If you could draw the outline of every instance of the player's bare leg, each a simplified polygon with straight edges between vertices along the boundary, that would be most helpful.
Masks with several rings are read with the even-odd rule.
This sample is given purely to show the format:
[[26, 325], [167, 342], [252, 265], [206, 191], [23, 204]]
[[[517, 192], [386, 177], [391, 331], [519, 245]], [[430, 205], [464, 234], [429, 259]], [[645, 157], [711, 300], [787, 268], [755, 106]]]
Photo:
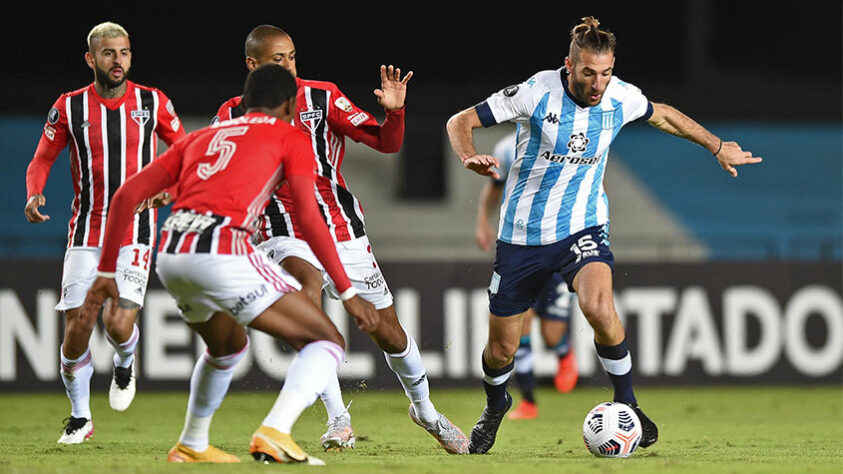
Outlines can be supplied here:
[[139, 329], [136, 323], [136, 319], [140, 309], [140, 305], [127, 299], [119, 298], [117, 311], [112, 315], [110, 309], [111, 301], [106, 302], [103, 320], [108, 340], [115, 350], [113, 361], [113, 374], [109, 394], [109, 400], [111, 408], [117, 411], [125, 411], [133, 401], [136, 391], [136, 377], [133, 366], [136, 348], [139, 340]]
[[634, 409], [642, 423], [642, 439], [639, 446], [646, 448], [658, 440], [658, 430], [655, 424], [639, 409], [632, 385], [632, 361], [625, 336], [625, 332], [614, 306], [612, 286], [612, 272], [610, 267], [602, 262], [593, 262], [585, 265], [576, 275], [572, 285], [576, 292], [582, 312], [594, 330], [596, 347], [598, 356], [614, 387], [614, 401], [625, 403]]
[[[333, 377], [328, 383], [324, 392], [319, 394], [328, 414], [327, 430], [321, 437], [320, 442], [325, 450], [333, 449], [340, 450], [346, 448], [355, 448], [356, 438], [351, 423], [351, 418], [343, 399], [338, 377]], [[295, 277], [302, 285], [301, 292], [313, 301], [317, 306], [321, 306], [323, 279], [322, 272], [306, 261], [296, 257], [287, 257], [281, 263], [282, 268]]]
[[517, 315], [502, 317], [490, 314], [489, 323], [489, 337], [482, 356], [483, 369], [484, 373], [483, 383], [487, 398], [486, 405], [480, 417], [471, 432], [469, 449], [470, 453], [485, 454], [494, 444], [499, 426], [504, 416], [512, 404], [512, 399], [506, 389], [508, 380], [514, 369], [514, 358], [518, 347], [524, 324], [525, 312]]
[[68, 420], [58, 443], [63, 444], [78, 444], [91, 437], [94, 429], [90, 407], [90, 380], [93, 374], [93, 366], [91, 362], [91, 355], [88, 345], [91, 335], [96, 324], [96, 315], [89, 317], [84, 316], [80, 308], [76, 308], [65, 311], [65, 329], [64, 338], [60, 353], [61, 363], [60, 374], [65, 387], [67, 395], [71, 403], [71, 415]]

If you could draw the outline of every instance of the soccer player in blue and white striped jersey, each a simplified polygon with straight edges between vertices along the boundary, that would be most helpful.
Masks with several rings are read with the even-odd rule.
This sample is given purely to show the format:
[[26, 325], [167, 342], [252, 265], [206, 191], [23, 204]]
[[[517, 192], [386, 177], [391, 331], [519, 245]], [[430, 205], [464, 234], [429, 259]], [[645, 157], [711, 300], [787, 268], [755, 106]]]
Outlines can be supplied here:
[[482, 356], [487, 404], [470, 437], [469, 452], [485, 453], [493, 446], [499, 425], [513, 402], [505, 387], [513, 369], [513, 359], [518, 346], [525, 311], [533, 305], [542, 287], [553, 273], [559, 273], [578, 297], [581, 310], [594, 330], [597, 354], [614, 387], [614, 400], [632, 406], [642, 423], [641, 447], [648, 447], [658, 440], [657, 426], [640, 410], [631, 384], [632, 364], [624, 330], [613, 304], [612, 285], [613, 256], [608, 241], [608, 201], [602, 183], [610, 145], [623, 126], [635, 120], [646, 120], [654, 127], [708, 148], [725, 171], [736, 177], [735, 166], [761, 162], [734, 142], [725, 142], [682, 113], [666, 104], [651, 103], [638, 88], [613, 76], [615, 35], [598, 27], [600, 22], [589, 16], [571, 30], [572, 39], [563, 69], [539, 72], [523, 83], [507, 87], [474, 107], [458, 112], [448, 121], [447, 130], [454, 151], [468, 169], [485, 176], [496, 177], [497, 158], [478, 154], [473, 142], [473, 130], [512, 120], [518, 124], [516, 156], [505, 186], [493, 276], [489, 289], [490, 305], [489, 339]]

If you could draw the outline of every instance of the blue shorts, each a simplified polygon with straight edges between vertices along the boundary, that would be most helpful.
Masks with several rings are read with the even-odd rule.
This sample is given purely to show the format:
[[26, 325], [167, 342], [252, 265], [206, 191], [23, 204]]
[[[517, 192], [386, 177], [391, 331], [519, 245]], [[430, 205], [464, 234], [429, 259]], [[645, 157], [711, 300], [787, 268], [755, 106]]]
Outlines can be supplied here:
[[522, 313], [535, 304], [540, 293], [554, 273], [561, 275], [571, 292], [573, 279], [582, 267], [591, 262], [603, 262], [613, 268], [614, 257], [609, 248], [608, 233], [608, 226], [595, 226], [576, 233], [563, 240], [549, 245], [535, 246], [512, 245], [498, 240], [492, 280], [489, 288], [490, 302], [490, 312], [496, 316], [510, 316]]
[[559, 273], [554, 272], [542, 290], [532, 308], [541, 319], [551, 320], [565, 322], [569, 322], [575, 305], [575, 294], [569, 291], [567, 284], [563, 279]]

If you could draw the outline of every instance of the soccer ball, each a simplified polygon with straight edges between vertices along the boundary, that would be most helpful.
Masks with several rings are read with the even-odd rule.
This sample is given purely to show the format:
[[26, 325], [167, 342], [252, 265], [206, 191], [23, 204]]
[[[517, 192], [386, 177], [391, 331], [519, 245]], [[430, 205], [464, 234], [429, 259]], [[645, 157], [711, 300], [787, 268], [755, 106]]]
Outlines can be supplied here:
[[642, 430], [639, 418], [633, 410], [627, 404], [612, 402], [604, 402], [594, 407], [585, 418], [583, 426], [583, 439], [586, 446], [593, 454], [599, 457], [606, 457], [625, 458], [632, 454], [641, 442]]

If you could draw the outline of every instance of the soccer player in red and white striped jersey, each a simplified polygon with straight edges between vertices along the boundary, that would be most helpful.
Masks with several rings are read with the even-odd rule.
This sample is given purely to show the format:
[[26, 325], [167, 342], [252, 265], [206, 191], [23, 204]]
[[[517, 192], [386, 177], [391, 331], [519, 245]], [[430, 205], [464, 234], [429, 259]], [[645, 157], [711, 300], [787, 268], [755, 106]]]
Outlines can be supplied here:
[[[401, 325], [396, 314], [391, 293], [379, 268], [366, 235], [362, 207], [350, 191], [340, 171], [344, 156], [346, 136], [384, 153], [395, 153], [401, 149], [404, 131], [404, 99], [412, 71], [402, 79], [399, 68], [380, 66], [381, 88], [375, 91], [378, 102], [386, 112], [386, 120], [381, 124], [369, 113], [356, 106], [332, 83], [297, 78], [297, 108], [293, 124], [308, 134], [316, 162], [316, 197], [322, 216], [334, 238], [339, 256], [355, 290], [375, 306], [380, 316], [380, 324], [370, 336], [384, 352], [389, 366], [395, 372], [411, 403], [409, 413], [412, 420], [431, 434], [447, 452], [455, 454], [467, 453], [468, 440], [459, 428], [438, 412], [430, 399], [429, 386], [417, 344]], [[259, 247], [303, 284], [303, 290], [318, 306], [324, 286], [334, 298], [340, 291], [300, 234], [302, 219], [291, 205], [289, 189], [283, 185], [264, 211], [258, 230]], [[280, 64], [297, 77], [295, 45], [289, 35], [277, 27], [262, 24], [251, 31], [245, 42], [246, 67], [251, 70], [265, 64]], [[321, 439], [324, 449], [354, 447], [355, 439], [348, 412], [343, 402], [339, 382], [335, 379], [321, 396], [329, 414], [328, 430]], [[233, 117], [244, 113], [238, 96], [223, 104], [212, 122]]]
[[[88, 343], [96, 320], [82, 320], [79, 315], [86, 289], [93, 280], [111, 200], [118, 187], [156, 158], [158, 137], [170, 145], [186, 134], [170, 100], [160, 90], [128, 81], [132, 56], [128, 34], [120, 25], [107, 22], [94, 27], [88, 37], [87, 65], [94, 71], [94, 82], [85, 88], [62, 94], [50, 110], [37, 150], [27, 170], [26, 182], [28, 199], [24, 214], [30, 222], [37, 223], [50, 219], [37, 209], [47, 203], [43, 191], [51, 168], [61, 151], [69, 144], [71, 170], [75, 195], [72, 205], [62, 282], [62, 297], [56, 309], [65, 312], [66, 324], [61, 354], [61, 373], [72, 408], [71, 417], [58, 443], [73, 444], [81, 442], [93, 433], [89, 400], [89, 382], [93, 371]], [[115, 316], [104, 317], [108, 339], [115, 349], [113, 379], [110, 392], [111, 407], [119, 411], [127, 409], [135, 394], [135, 379], [132, 368], [139, 332], [135, 321], [146, 291], [151, 252], [155, 234], [156, 209], [148, 209], [134, 215], [131, 225], [122, 240], [120, 264], [120, 290], [119, 309]], [[168, 204], [166, 194], [156, 197], [156, 205]]]
[[250, 450], [256, 460], [319, 463], [305, 454], [290, 436], [292, 425], [305, 408], [314, 402], [336, 371], [344, 353], [344, 340], [330, 320], [308, 297], [297, 292], [301, 285], [250, 243], [254, 221], [282, 181], [288, 184], [295, 207], [302, 217], [302, 232], [341, 291], [345, 308], [366, 332], [377, 325], [378, 315], [372, 305], [356, 295], [338, 257], [332, 238], [318, 215], [313, 194], [314, 179], [312, 151], [306, 136], [289, 124], [295, 105], [295, 80], [279, 65], [267, 65], [250, 73], [243, 92], [247, 113], [238, 119], [223, 121], [187, 136], [123, 186], [114, 197], [115, 213], [109, 221], [97, 279], [89, 291], [82, 313], [95, 316], [106, 297], [116, 297], [115, 273], [119, 240], [130, 223], [130, 208], [164, 187], [178, 185], [173, 212], [163, 227], [156, 272], [179, 306], [182, 317], [209, 347], [194, 369], [184, 431], [167, 458], [172, 462], [237, 462], [237, 458], [208, 445], [210, 420], [227, 392], [235, 365], [249, 349], [245, 325], [283, 340], [300, 351], [290, 366], [277, 402], [253, 436]]

